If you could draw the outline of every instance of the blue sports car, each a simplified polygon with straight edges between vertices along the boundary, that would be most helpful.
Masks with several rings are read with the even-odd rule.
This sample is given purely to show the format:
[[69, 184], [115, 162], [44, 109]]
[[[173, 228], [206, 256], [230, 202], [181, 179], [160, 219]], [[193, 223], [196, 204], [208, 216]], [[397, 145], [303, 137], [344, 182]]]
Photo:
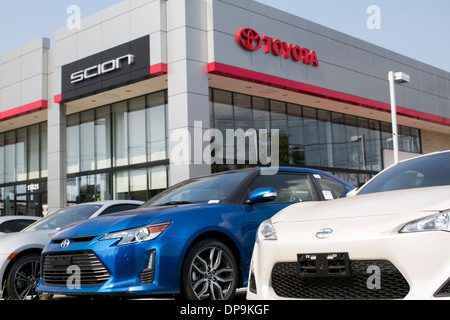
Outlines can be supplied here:
[[55, 235], [42, 253], [41, 278], [37, 291], [70, 295], [179, 295], [184, 299], [232, 299], [237, 288], [246, 286], [256, 231], [260, 223], [290, 204], [305, 201], [318, 201], [343, 197], [354, 187], [327, 173], [315, 170], [294, 168], [254, 168], [226, 172], [188, 180], [168, 189], [152, 199], [138, 209], [93, 219], [65, 228]]

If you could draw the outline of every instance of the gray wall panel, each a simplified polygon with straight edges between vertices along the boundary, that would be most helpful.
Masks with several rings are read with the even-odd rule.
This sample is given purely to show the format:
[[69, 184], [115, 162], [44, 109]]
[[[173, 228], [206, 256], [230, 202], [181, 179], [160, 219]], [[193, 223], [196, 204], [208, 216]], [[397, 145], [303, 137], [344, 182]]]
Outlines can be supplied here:
[[[388, 80], [389, 70], [405, 72], [411, 76], [411, 84], [396, 85], [397, 104], [402, 107], [418, 111], [444, 116], [450, 108], [450, 94], [449, 73], [399, 54], [304, 19], [249, 0], [238, 2], [234, 0], [210, 0], [215, 8], [221, 8], [220, 12], [214, 12], [213, 29], [229, 34], [231, 38], [227, 40], [222, 36], [215, 36], [214, 41], [228, 41], [227, 45], [214, 43], [214, 61], [300, 82], [385, 103], [390, 103]], [[264, 35], [316, 51], [320, 64], [318, 68], [302, 64], [264, 53], [262, 49], [257, 52], [249, 52], [235, 45], [234, 34], [239, 28], [251, 27], [262, 36]], [[437, 100], [434, 95], [444, 98]]]

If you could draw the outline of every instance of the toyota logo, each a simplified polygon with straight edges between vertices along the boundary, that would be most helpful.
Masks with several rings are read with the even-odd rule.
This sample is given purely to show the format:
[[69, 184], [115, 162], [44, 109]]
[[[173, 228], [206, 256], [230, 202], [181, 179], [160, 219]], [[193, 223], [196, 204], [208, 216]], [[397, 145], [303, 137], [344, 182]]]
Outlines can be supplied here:
[[68, 239], [64, 239], [66, 240], [63, 240], [60, 246], [63, 250], [64, 249], [68, 247], [70, 243], [70, 240]]
[[241, 45], [244, 48], [251, 51], [254, 51], [259, 50], [262, 44], [262, 40], [260, 36], [257, 32], [252, 29], [248, 28], [244, 28], [237, 31], [236, 36], [237, 40]]
[[317, 237], [315, 238], [322, 239], [326, 238], [332, 235], [334, 231], [330, 228], [325, 228], [323, 229], [322, 229], [314, 235]]

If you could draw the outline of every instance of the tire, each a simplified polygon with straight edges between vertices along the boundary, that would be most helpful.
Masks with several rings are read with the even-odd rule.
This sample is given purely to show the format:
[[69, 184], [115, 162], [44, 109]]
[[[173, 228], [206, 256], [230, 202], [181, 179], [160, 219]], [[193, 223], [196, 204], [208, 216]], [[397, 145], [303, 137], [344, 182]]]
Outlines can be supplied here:
[[213, 239], [204, 239], [195, 244], [188, 252], [182, 268], [181, 283], [181, 299], [190, 300], [232, 300], [236, 291], [238, 277], [238, 269], [234, 255], [228, 247], [220, 241]]
[[14, 262], [7, 276], [7, 291], [9, 299], [18, 300], [32, 300], [39, 299], [39, 294], [35, 291], [40, 279], [40, 254], [29, 254], [19, 258], [18, 260]]

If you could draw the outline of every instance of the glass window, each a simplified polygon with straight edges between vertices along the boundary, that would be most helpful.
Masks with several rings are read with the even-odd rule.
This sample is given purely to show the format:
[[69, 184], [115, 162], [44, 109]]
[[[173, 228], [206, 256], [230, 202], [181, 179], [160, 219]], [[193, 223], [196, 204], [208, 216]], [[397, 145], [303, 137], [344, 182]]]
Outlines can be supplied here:
[[330, 200], [340, 198], [345, 196], [347, 191], [347, 187], [343, 184], [331, 178], [324, 175], [320, 175], [320, 178], [315, 178], [318, 183], [324, 196], [325, 200]]
[[235, 187], [238, 184], [244, 180], [250, 172], [232, 172], [234, 173], [221, 174], [213, 176], [202, 177], [189, 180], [176, 185], [162, 193], [145, 204], [146, 207], [167, 205], [181, 203], [206, 203], [210, 201], [219, 201], [225, 199]]
[[168, 180], [167, 171], [167, 167], [165, 166], [159, 166], [157, 167], [149, 168], [149, 181], [148, 185], [150, 190], [166, 189], [168, 186], [167, 178]]
[[381, 122], [381, 126], [382, 144], [382, 148], [385, 149], [393, 149], [392, 129], [391, 123]]
[[76, 178], [68, 178], [67, 181], [67, 202], [68, 204], [72, 204], [79, 203], [80, 199], [80, 188], [79, 184], [80, 178], [78, 177], [74, 177]]
[[106, 106], [95, 109], [95, 153], [96, 169], [102, 169], [111, 167], [111, 115], [109, 106]]
[[358, 194], [362, 194], [416, 188], [439, 186], [450, 185], [450, 152], [445, 152], [428, 156], [420, 157], [400, 163], [390, 169], [385, 171], [379, 175], [364, 187]]
[[4, 182], [6, 183], [11, 182], [15, 182], [15, 166], [16, 162], [15, 157], [16, 159], [15, 144], [15, 131], [11, 131], [6, 133], [5, 148], [5, 177]]
[[[4, 133], [0, 133], [0, 184], [3, 184], [5, 181], [5, 135]], [[0, 209], [1, 211], [1, 207]]]
[[39, 144], [40, 136], [40, 129], [39, 125], [36, 125], [28, 127], [28, 139], [27, 137], [28, 143], [28, 179], [38, 179], [40, 174], [39, 170], [40, 160], [41, 155], [39, 151], [40, 143]]
[[116, 172], [114, 175], [114, 199], [121, 200], [128, 200], [129, 198], [129, 172], [127, 171], [122, 171], [120, 172]]
[[47, 152], [48, 148], [47, 147], [48, 143], [47, 139], [48, 139], [47, 127], [47, 123], [41, 123], [40, 128], [40, 163], [41, 177], [47, 177], [48, 175], [48, 167]]
[[346, 133], [344, 119], [344, 115], [338, 113], [332, 112], [331, 116], [333, 137], [333, 142], [332, 140], [333, 148], [333, 166], [340, 168], [347, 168], [347, 146]]
[[224, 91], [220, 90], [214, 90], [214, 102], [215, 128], [221, 130], [224, 134], [226, 129], [234, 129], [234, 112], [232, 104], [232, 96], [231, 92]]
[[4, 192], [3, 194], [4, 198], [4, 215], [15, 215], [15, 193], [14, 186], [8, 186], [10, 187], [5, 187], [3, 188]]
[[319, 166], [320, 162], [319, 137], [319, 125], [317, 119], [317, 110], [312, 108], [307, 107], [303, 107], [304, 126], [305, 146], [305, 156], [306, 164], [312, 166]]
[[113, 104], [114, 128], [114, 139], [113, 143], [114, 157], [114, 166], [121, 166], [128, 165], [128, 124], [127, 101]]
[[365, 150], [367, 150], [366, 155], [366, 160], [368, 165], [366, 169], [374, 171], [379, 171], [382, 169], [381, 162], [381, 143], [380, 126], [380, 122], [373, 120], [369, 120], [368, 123], [369, 132], [368, 137], [369, 147]]
[[15, 167], [16, 173], [16, 181], [23, 181], [27, 180], [27, 128], [23, 128], [16, 130], [16, 143], [15, 147], [16, 155], [16, 163]]
[[[382, 169], [381, 152], [383, 148], [392, 149], [392, 140], [391, 125], [387, 123], [304, 106], [240, 94], [217, 89], [211, 89], [211, 127], [219, 130], [225, 135], [226, 129], [243, 129], [252, 128], [256, 130], [265, 129], [280, 129], [280, 165], [293, 164], [325, 168], [348, 169], [354, 170], [356, 176], [363, 171], [370, 171], [370, 175]], [[404, 129], [400, 126], [402, 137], [400, 150], [420, 153], [420, 130], [413, 128]], [[214, 172], [240, 167], [237, 165], [222, 165], [216, 163], [211, 167]], [[228, 155], [224, 155], [226, 163], [236, 163], [236, 152], [233, 159]], [[247, 161], [246, 165], [253, 164]]]
[[110, 174], [104, 173], [102, 174], [97, 174], [96, 177], [96, 193], [99, 200], [108, 200], [112, 199], [112, 195], [110, 185]]
[[36, 180], [47, 175], [47, 123], [45, 122], [3, 133], [0, 133], [0, 185], [8, 183], [23, 182], [29, 180]]
[[23, 220], [19, 219], [21, 220], [15, 220], [7, 221], [1, 224], [0, 227], [0, 233], [11, 233], [18, 232], [20, 231], [34, 222], [36, 221], [32, 220]]
[[251, 96], [242, 94], [234, 93], [234, 121], [235, 123], [233, 127], [227, 129], [242, 129], [245, 131], [250, 128], [253, 128], [253, 114], [251, 100]]
[[146, 110], [147, 124], [147, 155], [148, 161], [155, 161], [162, 160], [167, 158], [166, 150], [168, 136], [166, 122], [166, 111], [167, 105], [165, 101], [166, 99], [166, 91], [149, 94], [147, 97], [148, 109]]
[[288, 129], [287, 114], [286, 103], [272, 100], [270, 101], [271, 119], [271, 129], [279, 129], [279, 163], [289, 163], [289, 157], [288, 153], [289, 151], [288, 138], [289, 134]]
[[129, 101], [128, 124], [128, 143], [130, 164], [134, 164], [146, 162], [146, 130], [145, 101], [145, 97], [139, 97]]
[[332, 133], [331, 118], [331, 113], [328, 111], [318, 110], [318, 121], [319, 143], [319, 152], [320, 158], [319, 167], [333, 167], [333, 151], [331, 141], [333, 141]]
[[275, 175], [261, 175], [250, 185], [249, 189], [250, 193], [258, 188], [271, 187], [275, 188], [277, 195], [276, 199], [269, 203], [290, 203], [306, 201], [313, 201], [317, 200], [317, 196], [312, 185], [310, 180], [306, 174], [294, 174], [278, 173]]
[[79, 114], [75, 114], [67, 117], [66, 134], [67, 169], [67, 173], [72, 173], [79, 172], [80, 167], [79, 166], [80, 143], [79, 122]]
[[88, 171], [95, 170], [95, 131], [94, 114], [94, 110], [89, 110], [81, 113], [80, 118], [80, 171]]
[[288, 118], [288, 129], [289, 135], [288, 139], [289, 143], [289, 163], [292, 164], [305, 165], [304, 129], [304, 125], [302, 115], [302, 107], [298, 105], [287, 104]]
[[103, 206], [101, 205], [92, 205], [83, 205], [66, 208], [49, 215], [26, 228], [25, 230], [29, 231], [46, 230], [61, 228], [72, 223], [80, 221], [87, 219]]
[[[148, 196], [159, 192], [167, 187], [167, 170], [166, 166], [154, 168], [150, 167], [136, 170], [128, 170], [126, 166], [167, 159], [168, 132], [167, 127], [167, 91], [161, 91], [147, 95], [67, 116], [67, 170], [69, 175], [67, 199], [69, 203], [79, 203], [89, 201], [112, 199], [127, 199], [131, 198], [147, 200]], [[97, 169], [101, 172], [82, 176], [83, 172], [91, 173]], [[116, 167], [120, 167], [121, 172], [116, 172]]]
[[79, 203], [91, 202], [100, 200], [98, 196], [97, 196], [95, 179], [95, 175], [87, 175], [89, 176], [84, 176], [80, 177], [80, 198], [78, 202]]
[[147, 200], [147, 169], [141, 169], [137, 170], [131, 170], [129, 174], [130, 175], [129, 179], [130, 183], [130, 199], [135, 200], [140, 200], [144, 201]]
[[257, 130], [263, 129], [267, 129], [269, 130], [271, 128], [270, 123], [270, 121], [269, 100], [267, 99], [257, 97], [253, 97], [253, 118], [254, 128]]

